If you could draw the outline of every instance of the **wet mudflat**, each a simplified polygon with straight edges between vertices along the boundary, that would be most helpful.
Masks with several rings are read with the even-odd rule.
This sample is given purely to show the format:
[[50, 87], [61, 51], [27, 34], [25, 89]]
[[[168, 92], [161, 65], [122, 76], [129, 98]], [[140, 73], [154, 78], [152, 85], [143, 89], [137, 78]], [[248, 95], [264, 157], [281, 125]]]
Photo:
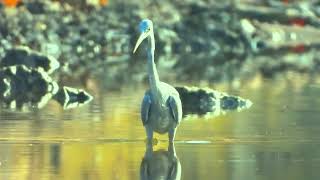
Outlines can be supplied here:
[[[283, 78], [274, 80], [255, 80], [236, 90], [227, 85], [211, 86], [216, 89], [250, 99], [254, 103], [251, 108], [240, 112], [229, 112], [216, 117], [207, 116], [203, 117], [190, 116], [185, 119], [178, 129], [175, 146], [175, 156], [181, 165], [181, 179], [187, 180], [196, 179], [291, 179], [295, 180], [302, 179], [316, 180], [320, 175], [319, 169], [320, 165], [320, 133], [319, 110], [320, 100], [316, 98], [320, 89], [319, 79], [300, 76], [287, 79]], [[129, 86], [116, 90], [112, 90], [100, 88], [88, 90], [95, 98], [91, 103], [76, 109], [64, 110], [54, 100], [38, 111], [28, 113], [0, 111], [0, 179], [132, 179], [139, 179], [142, 160], [146, 156], [145, 133], [140, 120], [140, 103], [145, 87], [133, 87]], [[158, 143], [153, 150], [159, 161], [153, 163], [165, 162], [170, 156], [163, 155], [168, 151], [167, 137], [157, 135]], [[163, 164], [162, 171], [166, 169]], [[163, 173], [160, 169], [158, 174]]]

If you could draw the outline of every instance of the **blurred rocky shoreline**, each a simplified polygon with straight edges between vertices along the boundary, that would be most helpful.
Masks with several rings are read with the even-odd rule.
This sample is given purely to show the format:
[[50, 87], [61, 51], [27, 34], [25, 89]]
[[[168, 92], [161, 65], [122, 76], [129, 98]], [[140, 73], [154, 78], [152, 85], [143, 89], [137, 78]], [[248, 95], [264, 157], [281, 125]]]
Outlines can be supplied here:
[[[154, 21], [156, 37], [156, 58], [161, 77], [165, 79], [170, 77], [179, 80], [205, 80], [211, 82], [229, 81], [250, 78], [255, 75], [260, 74], [269, 78], [280, 72], [288, 71], [309, 72], [318, 72], [320, 61], [319, 57], [320, 38], [319, 3], [310, 1], [298, 1], [291, 4], [286, 4], [279, 1], [252, 1], [248, 0], [234, 1], [207, 1], [203, 0], [169, 1], [113, 1], [104, 6], [85, 5], [81, 6], [75, 2], [69, 1], [64, 2], [44, 0], [40, 1], [29, 0], [12, 7], [6, 7], [0, 3], [0, 60], [4, 57], [7, 51], [17, 46], [23, 45], [57, 59], [62, 66], [57, 73], [64, 76], [68, 76], [76, 78], [102, 74], [105, 78], [118, 83], [130, 81], [145, 81], [146, 77], [145, 62], [145, 52], [141, 49], [136, 56], [132, 54], [133, 45], [138, 36], [137, 25], [140, 19], [148, 17]], [[132, 76], [124, 76], [128, 73]]]

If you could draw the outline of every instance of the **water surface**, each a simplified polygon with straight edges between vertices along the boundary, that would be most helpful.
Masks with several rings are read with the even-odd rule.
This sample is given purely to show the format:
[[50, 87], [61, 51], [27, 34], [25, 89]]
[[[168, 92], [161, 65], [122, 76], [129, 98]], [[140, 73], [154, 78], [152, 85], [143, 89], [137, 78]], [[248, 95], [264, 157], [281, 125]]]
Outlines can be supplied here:
[[[296, 180], [300, 179], [317, 180], [320, 176], [320, 130], [319, 113], [320, 101], [318, 97], [320, 86], [319, 80], [298, 76], [294, 78], [283, 78], [276, 80], [252, 80], [240, 88], [232, 88], [228, 85], [214, 86], [209, 87], [250, 99], [254, 104], [250, 109], [240, 112], [232, 112], [216, 117], [188, 117], [180, 126], [177, 133], [175, 147], [177, 157], [181, 165], [181, 179], [185, 180], [204, 179], [236, 180], [241, 179], [255, 179], [259, 180], [276, 179], [285, 179]], [[92, 179], [96, 180], [115, 179], [140, 179], [140, 165], [146, 151], [144, 130], [141, 123], [139, 114], [140, 102], [144, 92], [144, 87], [135, 87], [129, 86], [116, 90], [97, 88], [88, 88], [95, 98], [90, 104], [77, 109], [64, 110], [54, 101], [50, 102], [44, 109], [29, 113], [9, 112], [1, 109], [0, 116], [0, 179]], [[167, 136], [157, 136], [158, 144], [154, 147], [154, 151], [162, 150], [166, 151], [168, 146]]]

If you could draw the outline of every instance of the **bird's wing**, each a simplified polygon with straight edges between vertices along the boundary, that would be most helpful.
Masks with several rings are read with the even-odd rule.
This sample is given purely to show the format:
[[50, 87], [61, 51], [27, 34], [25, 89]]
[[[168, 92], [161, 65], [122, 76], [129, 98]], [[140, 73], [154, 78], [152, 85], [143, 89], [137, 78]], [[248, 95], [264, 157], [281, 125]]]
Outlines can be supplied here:
[[173, 96], [169, 96], [168, 102], [169, 108], [173, 116], [173, 117], [177, 124], [179, 124], [182, 118], [182, 107], [181, 102], [180, 100], [176, 100]]
[[151, 105], [151, 99], [150, 95], [146, 94], [145, 95], [142, 102], [141, 111], [141, 117], [143, 124], [143, 125], [147, 124], [149, 118], [149, 114]]

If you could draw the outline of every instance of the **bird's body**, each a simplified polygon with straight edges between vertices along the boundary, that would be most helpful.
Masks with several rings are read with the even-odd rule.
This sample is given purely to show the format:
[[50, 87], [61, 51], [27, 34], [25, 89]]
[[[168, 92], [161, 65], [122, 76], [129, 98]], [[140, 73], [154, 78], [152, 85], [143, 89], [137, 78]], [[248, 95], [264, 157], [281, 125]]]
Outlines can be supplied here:
[[[169, 105], [169, 98], [173, 98], [174, 101], [180, 104], [177, 106], [181, 106], [181, 101], [178, 92], [173, 87], [166, 83], [162, 82], [159, 83], [158, 95], [154, 94], [150, 89], [146, 91], [144, 98], [150, 99], [151, 104], [150, 105], [149, 115], [148, 119], [149, 123], [148, 125], [156, 132], [162, 134], [169, 132], [170, 128], [172, 127], [176, 127], [181, 119], [181, 117], [178, 117], [178, 122], [176, 122], [173, 118], [172, 111]], [[144, 108], [145, 107], [140, 108], [143, 110]], [[181, 113], [182, 115], [182, 111], [181, 109]], [[161, 98], [156, 98], [159, 97]]]
[[140, 43], [146, 38], [150, 39], [149, 40], [148, 57], [148, 64], [147, 62], [148, 69], [149, 83], [150, 89], [146, 91], [142, 102], [141, 111], [141, 118], [146, 130], [148, 140], [151, 141], [153, 137], [153, 131], [158, 133], [163, 134], [168, 132], [169, 136], [169, 141], [173, 142], [175, 135], [176, 129], [180, 122], [182, 118], [182, 107], [180, 98], [179, 94], [175, 88], [168, 84], [160, 81], [154, 61], [154, 57], [155, 45], [152, 22], [149, 20], [143, 20], [140, 24], [140, 28], [141, 34], [136, 44], [134, 51], [135, 52]]

